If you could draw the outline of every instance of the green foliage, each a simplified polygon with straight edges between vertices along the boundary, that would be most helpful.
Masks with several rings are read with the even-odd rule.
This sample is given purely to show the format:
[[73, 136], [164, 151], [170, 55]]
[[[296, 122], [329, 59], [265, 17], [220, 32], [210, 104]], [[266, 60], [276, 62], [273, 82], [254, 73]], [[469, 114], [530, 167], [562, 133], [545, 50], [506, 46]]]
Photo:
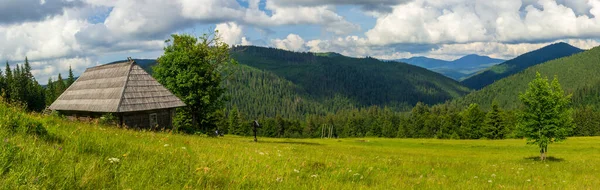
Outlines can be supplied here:
[[536, 65], [552, 60], [573, 55], [574, 54], [582, 52], [583, 50], [561, 42], [562, 43], [553, 44], [531, 52], [518, 56], [518, 57], [500, 64], [493, 66], [488, 70], [472, 76], [462, 81], [461, 84], [474, 89], [480, 89], [495, 82], [496, 81], [517, 73], [530, 67]]
[[462, 139], [478, 139], [482, 137], [482, 129], [484, 122], [486, 113], [480, 109], [479, 104], [471, 104], [468, 108], [461, 113], [462, 119], [460, 130], [460, 134]]
[[213, 36], [205, 35], [199, 38], [183, 34], [185, 35], [171, 35], [172, 39], [167, 40], [168, 44], [164, 49], [164, 54], [158, 60], [158, 65], [153, 68], [153, 77], [187, 104], [186, 111], [180, 111], [179, 114], [190, 114], [192, 123], [191, 130], [196, 131], [206, 131], [210, 129], [215, 129], [217, 120], [214, 115], [216, 111], [222, 108], [224, 104], [223, 94], [226, 90], [221, 85], [223, 79], [223, 75], [226, 71], [227, 65], [237, 63], [229, 57], [229, 46], [221, 41], [218, 35]]
[[68, 73], [69, 73], [68, 77], [66, 81], [66, 88], [67, 88], [72, 85], [75, 81], [74, 75], [72, 70], [71, 66], [69, 66], [69, 70]]
[[15, 69], [11, 69], [7, 61], [5, 73], [4, 77], [0, 71], [0, 93], [4, 96], [5, 100], [11, 103], [19, 103], [25, 105], [27, 110], [32, 111], [42, 111], [45, 107], [45, 93], [42, 86], [36, 81], [31, 72], [31, 67], [27, 58], [26, 58], [23, 66], [17, 65]]
[[[245, 113], [254, 118], [262, 115], [273, 118], [278, 113], [271, 110], [283, 109], [281, 115], [299, 119], [306, 113], [324, 114], [354, 107], [365, 108], [371, 106], [388, 107], [396, 111], [407, 111], [419, 101], [429, 104], [439, 103], [465, 94], [470, 91], [455, 81], [436, 73], [419, 67], [397, 62], [385, 62], [371, 58], [353, 58], [342, 56], [322, 56], [321, 54], [293, 52], [271, 48], [266, 48], [250, 46], [237, 46], [232, 49], [232, 56], [240, 63], [262, 71], [265, 74], [243, 71], [241, 79], [250, 81], [250, 85], [257, 87], [270, 86], [265, 88], [255, 88], [233, 87], [237, 89], [231, 96], [241, 112]], [[276, 101], [272, 103], [265, 101], [269, 96], [277, 98], [277, 95], [283, 95], [286, 102]], [[259, 96], [246, 96], [243, 101], [235, 99], [243, 95], [261, 93]], [[252, 109], [255, 104], [264, 104], [264, 106]], [[279, 78], [272, 82], [268, 78]], [[248, 81], [236, 81], [241, 84]], [[253, 101], [249, 99], [260, 98]], [[284, 107], [278, 107], [283, 103]], [[320, 105], [313, 103], [317, 101]], [[251, 69], [241, 68], [245, 70]]]
[[600, 64], [597, 63], [600, 58], [600, 46], [587, 51], [567, 57], [557, 59], [533, 66], [515, 74], [499, 80], [492, 84], [487, 86], [481, 90], [475, 91], [463, 97], [450, 101], [450, 104], [457, 106], [465, 106], [471, 103], [478, 103], [484, 109], [489, 110], [492, 101], [496, 100], [501, 108], [507, 110], [520, 109], [519, 98], [519, 93], [524, 92], [528, 87], [528, 83], [533, 80], [538, 72], [546, 76], [557, 76], [564, 88], [565, 92], [574, 95], [572, 100], [574, 105], [581, 106], [591, 105], [599, 109], [600, 103], [598, 94], [600, 87], [600, 69]]
[[570, 96], [565, 96], [556, 76], [550, 85], [547, 78], [542, 78], [541, 74], [537, 73], [535, 79], [529, 84], [529, 88], [525, 93], [520, 95], [519, 97], [524, 106], [520, 116], [520, 121], [521, 131], [527, 139], [528, 144], [534, 144], [539, 147], [543, 160], [549, 144], [565, 140], [567, 136], [571, 133], [573, 125], [572, 111], [568, 106], [570, 102]]
[[99, 122], [102, 125], [117, 125], [119, 122], [119, 118], [114, 115], [115, 114], [109, 113], [105, 113], [107, 114], [104, 114], [100, 117]]
[[503, 116], [504, 113], [502, 111], [499, 107], [497, 102], [495, 100], [492, 104], [492, 108], [487, 114], [485, 119], [485, 123], [483, 127], [483, 137], [487, 138], [488, 139], [503, 139], [505, 138], [506, 128]]
[[575, 127], [573, 135], [576, 136], [600, 136], [600, 112], [595, 111], [592, 106], [586, 106], [581, 108], [575, 109], [573, 118], [575, 123]]

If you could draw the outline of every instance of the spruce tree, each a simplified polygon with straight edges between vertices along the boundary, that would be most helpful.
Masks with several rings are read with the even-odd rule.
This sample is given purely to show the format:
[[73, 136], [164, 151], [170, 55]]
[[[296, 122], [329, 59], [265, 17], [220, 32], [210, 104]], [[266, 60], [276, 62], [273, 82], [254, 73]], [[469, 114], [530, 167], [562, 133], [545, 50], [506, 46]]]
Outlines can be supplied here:
[[66, 89], [65, 83], [60, 73], [59, 72], [55, 87], [55, 92], [54, 96], [57, 97], [59, 97]]
[[75, 81], [73, 72], [71, 66], [69, 66], [69, 76], [68, 76], [66, 88], [70, 87]]
[[483, 135], [485, 138], [492, 139], [503, 139], [505, 135], [506, 129], [503, 119], [502, 111], [500, 109], [497, 101], [493, 101], [492, 104], [492, 109], [487, 114], [485, 120], [485, 124], [483, 130]]
[[6, 85], [4, 94], [5, 96], [5, 100], [10, 102], [11, 100], [12, 102], [12, 91], [14, 84], [14, 78], [12, 74], [12, 71], [8, 62], [7, 60], [6, 65], [6, 70], [5, 81]]
[[46, 105], [48, 106], [52, 104], [54, 102], [55, 98], [55, 86], [54, 81], [53, 83], [51, 76], [48, 80], [48, 82], [46, 88]]
[[485, 117], [485, 113], [480, 108], [478, 104], [474, 103], [469, 105], [469, 107], [461, 113], [462, 117], [462, 121], [460, 129], [460, 134], [461, 138], [466, 139], [478, 139], [482, 137], [482, 133], [481, 129], [484, 122]]

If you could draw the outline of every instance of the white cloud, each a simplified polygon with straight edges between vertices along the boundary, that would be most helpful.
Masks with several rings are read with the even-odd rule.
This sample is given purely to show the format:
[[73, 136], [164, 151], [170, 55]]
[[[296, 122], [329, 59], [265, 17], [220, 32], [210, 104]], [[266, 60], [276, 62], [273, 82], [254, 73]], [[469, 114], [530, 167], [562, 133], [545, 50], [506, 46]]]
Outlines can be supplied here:
[[[558, 39], [588, 37], [600, 37], [600, 0], [589, 0], [586, 6], [591, 7], [590, 12], [593, 17], [586, 15], [578, 15], [569, 7], [551, 0], [540, 0], [523, 8], [523, 2], [519, 0], [495, 1], [472, 1], [462, 0], [440, 1], [416, 0], [415, 2], [394, 6], [392, 13], [379, 17], [374, 28], [365, 33], [371, 43], [381, 45], [404, 43], [434, 44], [443, 43], [499, 42], [550, 42]], [[578, 4], [578, 10], [585, 10], [581, 1], [569, 4]]]
[[290, 34], [284, 39], [274, 39], [272, 42], [275, 48], [283, 49], [293, 51], [306, 51], [305, 41], [298, 35], [294, 34]]
[[229, 23], [225, 23], [217, 24], [215, 30], [217, 30], [219, 35], [220, 35], [222, 41], [230, 45], [235, 45], [239, 44], [242, 39], [242, 27], [233, 22], [227, 22]]

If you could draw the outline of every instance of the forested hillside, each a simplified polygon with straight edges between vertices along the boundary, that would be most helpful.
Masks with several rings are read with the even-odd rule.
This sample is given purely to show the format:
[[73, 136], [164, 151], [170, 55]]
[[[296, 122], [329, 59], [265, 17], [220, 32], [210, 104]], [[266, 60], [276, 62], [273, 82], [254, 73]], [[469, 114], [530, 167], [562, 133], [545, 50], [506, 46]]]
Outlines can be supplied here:
[[[271, 48], [248, 46], [240, 46], [232, 48], [232, 57], [239, 62], [234, 74], [225, 84], [227, 89], [226, 96], [231, 99], [227, 104], [228, 109], [236, 108], [248, 118], [255, 118], [259, 116], [274, 117], [278, 115], [287, 118], [303, 118], [307, 114], [324, 114], [350, 108], [376, 106], [387, 106], [396, 111], [408, 111], [418, 102], [423, 102], [429, 104], [435, 104], [459, 97], [469, 92], [468, 88], [462, 86], [457, 82], [440, 74], [419, 67], [397, 62], [385, 62], [370, 58], [354, 58], [346, 57], [336, 53], [300, 53]], [[145, 60], [149, 63], [142, 67], [151, 72], [152, 61]]]
[[465, 79], [460, 83], [472, 89], [480, 89], [497, 81], [505, 77], [515, 74], [532, 66], [546, 62], [555, 59], [572, 55], [584, 51], [565, 43], [561, 42], [547, 46], [542, 48], [522, 55], [515, 58], [494, 66], [482, 72]]
[[528, 82], [534, 78], [536, 72], [540, 72], [544, 76], [557, 76], [566, 93], [573, 93], [573, 103], [576, 105], [585, 105], [590, 104], [596, 107], [600, 107], [600, 102], [598, 98], [600, 90], [600, 55], [600, 46], [575, 55], [554, 60], [528, 68], [523, 71], [500, 80], [478, 91], [473, 92], [462, 98], [451, 102], [464, 106], [473, 103], [477, 103], [488, 109], [493, 99], [497, 100], [501, 107], [509, 109], [518, 108], [518, 94], [524, 92], [527, 87]]
[[[381, 106], [389, 106], [397, 110], [407, 110], [418, 102], [433, 104], [462, 96], [470, 90], [462, 86], [455, 81], [444, 76], [419, 67], [397, 62], [385, 62], [370, 58], [353, 58], [342, 56], [338, 54], [321, 54], [292, 52], [278, 49], [249, 46], [239, 46], [232, 49], [232, 55], [240, 64], [249, 66], [273, 74], [294, 84], [296, 91], [303, 96], [302, 100], [312, 100], [322, 103], [325, 110], [332, 110], [352, 104], [359, 107], [367, 107], [372, 105]], [[240, 105], [256, 102], [257, 100], [250, 101], [238, 101]], [[244, 80], [253, 80], [254, 75], [244, 78]], [[252, 93], [237, 91], [238, 94]]]

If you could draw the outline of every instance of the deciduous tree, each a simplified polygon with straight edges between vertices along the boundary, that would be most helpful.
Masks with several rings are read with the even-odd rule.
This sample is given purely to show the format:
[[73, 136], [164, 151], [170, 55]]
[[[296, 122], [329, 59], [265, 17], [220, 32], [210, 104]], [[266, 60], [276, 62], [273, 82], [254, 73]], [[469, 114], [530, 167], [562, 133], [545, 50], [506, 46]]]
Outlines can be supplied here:
[[550, 84], [547, 78], [543, 78], [538, 72], [535, 79], [529, 83], [529, 89], [524, 93], [519, 96], [523, 106], [520, 116], [520, 131], [526, 138], [528, 144], [533, 144], [538, 146], [540, 150], [540, 159], [545, 160], [548, 149], [548, 145], [557, 142], [565, 140], [567, 136], [571, 133], [573, 126], [572, 112], [569, 106], [571, 95], [565, 95], [556, 77]]

